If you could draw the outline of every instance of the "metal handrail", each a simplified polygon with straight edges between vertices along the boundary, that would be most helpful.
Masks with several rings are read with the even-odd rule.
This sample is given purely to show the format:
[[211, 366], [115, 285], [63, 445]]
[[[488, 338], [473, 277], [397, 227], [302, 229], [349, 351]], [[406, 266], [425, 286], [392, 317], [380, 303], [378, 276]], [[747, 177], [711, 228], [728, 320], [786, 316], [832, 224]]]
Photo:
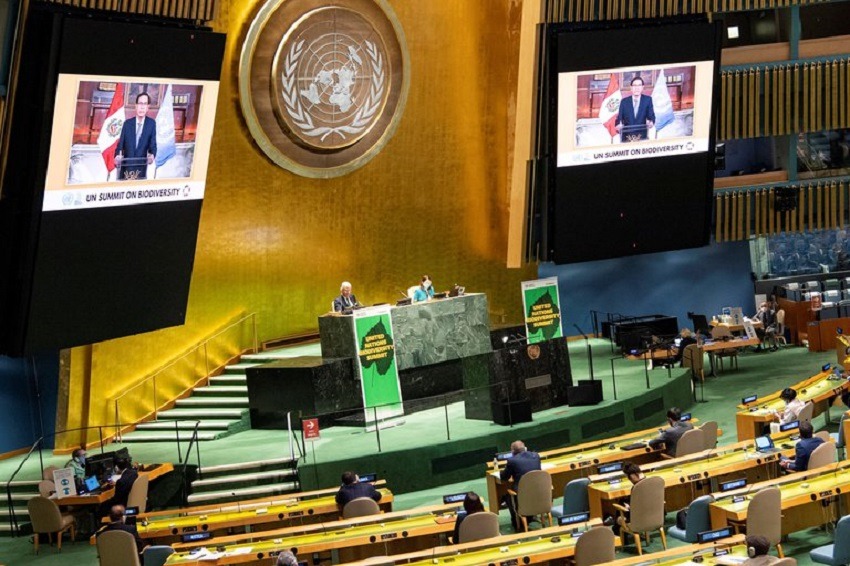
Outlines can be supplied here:
[[37, 439], [19, 465], [6, 484], [7, 503], [9, 511], [10, 526], [13, 534], [15, 537], [17, 534], [19, 529], [16, 516], [14, 510], [11, 493], [11, 484], [14, 479], [24, 464], [28, 459], [34, 450], [43, 443], [43, 437]]
[[136, 383], [128, 388], [124, 389], [122, 393], [113, 399], [115, 407], [116, 437], [120, 439], [121, 428], [116, 425], [121, 422], [119, 407], [120, 400], [138, 388], [152, 381], [154, 396], [154, 416], [158, 412], [159, 408], [156, 397], [156, 378], [165, 371], [203, 348], [207, 379], [210, 373], [207, 349], [207, 345], [212, 341], [234, 327], [251, 318], [252, 322], [253, 346], [252, 351], [256, 353], [258, 349], [258, 337], [256, 323], [256, 311], [238, 319], [192, 347], [181, 355], [165, 364], [154, 372], [142, 378]]
[[[180, 462], [181, 468], [181, 482], [182, 490], [181, 497], [183, 505], [188, 505], [188, 494], [186, 478], [186, 468], [191, 455], [193, 445], [197, 445], [197, 455], [199, 479], [201, 479], [201, 468], [199, 447], [198, 438], [198, 429], [201, 421], [196, 421], [192, 436], [189, 441], [189, 445], [186, 451], [185, 459]], [[179, 433], [178, 431], [177, 436], [178, 444], [179, 442]]]

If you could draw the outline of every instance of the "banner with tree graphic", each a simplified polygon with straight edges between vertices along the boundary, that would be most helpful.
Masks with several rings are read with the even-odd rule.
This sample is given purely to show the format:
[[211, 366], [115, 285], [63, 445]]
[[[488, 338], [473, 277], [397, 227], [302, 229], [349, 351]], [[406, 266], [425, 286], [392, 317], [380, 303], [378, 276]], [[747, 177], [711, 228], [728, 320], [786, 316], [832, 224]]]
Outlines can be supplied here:
[[556, 277], [522, 282], [523, 301], [525, 321], [527, 333], [528, 343], [532, 344], [561, 337], [563, 336], [562, 321], [558, 289], [558, 281]]
[[378, 420], [403, 414], [402, 398], [395, 355], [395, 347], [392, 332], [390, 306], [356, 310], [354, 314], [354, 330], [365, 413], [367, 422], [373, 422], [377, 415]]

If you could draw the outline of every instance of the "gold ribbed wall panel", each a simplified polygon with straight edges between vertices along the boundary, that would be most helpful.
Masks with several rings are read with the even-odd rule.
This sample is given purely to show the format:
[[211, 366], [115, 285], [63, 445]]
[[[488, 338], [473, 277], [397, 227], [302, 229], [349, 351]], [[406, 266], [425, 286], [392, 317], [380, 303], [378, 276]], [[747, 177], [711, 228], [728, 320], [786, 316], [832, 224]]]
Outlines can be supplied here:
[[662, 17], [696, 14], [709, 12], [713, 13], [771, 9], [784, 7], [823, 3], [822, 0], [643, 0], [549, 0], [546, 12], [549, 23], [568, 22], [583, 22]]
[[723, 242], [745, 240], [751, 237], [769, 236], [781, 233], [796, 232], [839, 228], [847, 223], [845, 212], [848, 201], [848, 182], [838, 181], [804, 183], [791, 186], [797, 193], [798, 202], [795, 210], [782, 212], [776, 210], [776, 188], [733, 191], [715, 195], [715, 240], [719, 243]]
[[208, 21], [214, 19], [216, 8], [216, 0], [40, 0], [46, 3], [76, 7], [85, 9], [111, 11], [132, 14], [138, 14], [168, 18], [181, 19], [197, 21]]
[[88, 390], [87, 423], [96, 424], [113, 421], [107, 400], [241, 313], [257, 312], [260, 341], [317, 329], [317, 315], [328, 311], [342, 280], [350, 280], [359, 299], [365, 303], [396, 302], [398, 291], [418, 282], [420, 274], [430, 273], [438, 291], [460, 282], [471, 292], [488, 293], [492, 324], [522, 321], [520, 281], [536, 278], [536, 266], [506, 270], [508, 191], [521, 3], [484, 0], [429, 0], [425, 2], [391, 1], [405, 31], [411, 60], [411, 85], [405, 112], [393, 140], [368, 165], [348, 175], [328, 180], [302, 178], [281, 169], [265, 158], [248, 133], [238, 107], [237, 63], [245, 30], [259, 6], [257, 2], [223, 0], [212, 28], [228, 35], [207, 186], [185, 326], [96, 344], [91, 349], [90, 363], [71, 367], [71, 387]]
[[721, 73], [721, 102], [717, 125], [717, 138], [721, 140], [785, 135], [850, 127], [850, 58], [838, 58], [829, 61], [774, 65], [744, 70], [730, 70]]

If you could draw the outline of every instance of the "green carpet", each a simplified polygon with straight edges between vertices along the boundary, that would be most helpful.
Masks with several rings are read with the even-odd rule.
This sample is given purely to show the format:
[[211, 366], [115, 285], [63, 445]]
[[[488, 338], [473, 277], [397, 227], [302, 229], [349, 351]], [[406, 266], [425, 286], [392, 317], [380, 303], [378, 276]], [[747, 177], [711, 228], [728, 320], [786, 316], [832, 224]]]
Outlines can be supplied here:
[[[802, 348], [791, 347], [772, 353], [745, 353], [740, 356], [740, 369], [723, 373], [706, 381], [704, 393], [706, 402], [692, 405], [689, 409], [701, 420], [716, 420], [722, 429], [721, 444], [735, 442], [735, 404], [745, 395], [770, 393], [817, 373], [821, 365], [835, 360], [834, 352], [813, 354]], [[437, 409], [439, 418], [433, 414], [407, 416], [405, 425], [382, 432], [382, 448], [390, 452], [422, 441], [443, 442], [448, 433], [453, 440], [467, 434], [471, 437], [481, 431], [473, 427], [493, 428], [499, 426], [479, 421], [467, 421], [462, 418], [462, 408], [449, 406], [449, 429], [447, 434], [444, 411]], [[275, 457], [288, 453], [286, 431], [251, 431], [203, 444], [201, 455], [202, 464], [211, 465]], [[60, 555], [53, 548], [45, 547], [37, 558], [28, 539], [0, 538], [0, 563], [10, 565], [42, 564], [47, 565], [74, 563], [78, 566], [97, 565], [96, 550], [85, 541], [66, 545]], [[360, 455], [357, 469], [371, 471], [377, 449], [373, 433], [363, 433], [355, 428], [323, 432], [323, 441], [327, 440], [327, 455], [321, 445], [316, 446], [319, 460], [354, 460]], [[397, 498], [395, 508], [401, 510], [437, 502], [442, 494], [470, 490], [484, 494], [483, 460], [481, 474], [477, 479], [443, 484], [429, 489], [400, 494]], [[630, 362], [617, 358], [614, 363], [618, 394], [621, 399], [646, 393], [642, 362]], [[805, 565], [811, 564], [807, 551], [831, 540], [831, 534], [817, 528], [792, 534], [784, 546], [786, 553]], [[603, 407], [612, 406], [611, 349], [606, 340], [593, 340], [595, 378], [603, 380], [606, 400]], [[132, 454], [140, 462], [175, 461], [178, 455], [175, 444], [153, 443], [131, 446]], [[580, 408], [560, 407], [535, 416], [535, 423], [504, 432], [505, 438], [521, 438], [533, 434], [536, 423], [571, 419]], [[589, 377], [584, 342], [574, 342], [570, 347], [574, 380]], [[32, 479], [39, 475], [38, 459], [30, 458], [18, 479]], [[670, 380], [665, 369], [649, 371], [653, 391]], [[0, 478], [7, 479], [20, 462], [20, 457], [0, 462]], [[45, 464], [63, 465], [67, 458], [45, 454]], [[657, 535], [647, 550], [656, 551], [662, 547]], [[825, 418], [819, 416], [814, 423], [816, 428], [825, 428]], [[508, 516], [502, 513], [503, 532], [508, 532]], [[635, 551], [628, 546], [620, 555], [629, 556]], [[659, 423], [664, 420], [662, 412], [656, 416]], [[830, 424], [828, 430], [836, 430], [838, 424]], [[681, 373], [674, 370], [672, 380]], [[679, 544], [668, 537], [670, 544]]]

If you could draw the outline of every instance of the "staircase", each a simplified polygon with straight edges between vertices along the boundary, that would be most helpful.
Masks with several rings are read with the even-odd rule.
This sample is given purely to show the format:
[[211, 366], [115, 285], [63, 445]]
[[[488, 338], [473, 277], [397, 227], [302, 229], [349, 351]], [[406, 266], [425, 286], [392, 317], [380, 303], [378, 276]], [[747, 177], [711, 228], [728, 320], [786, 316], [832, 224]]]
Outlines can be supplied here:
[[[32, 480], [30, 481], [15, 481], [11, 482], [11, 489], [12, 503], [17, 521], [18, 525], [21, 526], [25, 523], [29, 523], [29, 516], [27, 506], [28, 500], [38, 495], [38, 480]], [[2, 484], [3, 489], [0, 495], [0, 536], [9, 536], [13, 533], [10, 524], [10, 513], [7, 496], [5, 490], [5, 483]]]
[[248, 413], [248, 398], [245, 369], [257, 363], [239, 363], [226, 366], [223, 374], [211, 377], [207, 386], [196, 388], [189, 397], [176, 400], [174, 408], [158, 412], [158, 420], [154, 421], [139, 423], [134, 431], [123, 435], [122, 440], [127, 443], [173, 441], [179, 433], [179, 441], [189, 441], [196, 422], [200, 421], [198, 428], [198, 440], [203, 441], [214, 440], [250, 428]]
[[288, 357], [303, 355], [282, 350], [243, 355], [238, 363], [226, 366], [222, 374], [210, 378], [209, 385], [196, 388], [189, 397], [176, 400], [174, 408], [159, 412], [156, 421], [139, 423], [134, 431], [124, 434], [121, 441], [127, 443], [173, 441], [179, 432], [180, 441], [189, 441], [196, 422], [200, 421], [198, 428], [198, 440], [203, 441], [215, 440], [250, 428], [246, 372], [247, 368]]
[[201, 471], [202, 478], [192, 482], [191, 487], [192, 493], [187, 498], [190, 505], [201, 505], [221, 503], [279, 495], [299, 491], [300, 487], [297, 468], [297, 460], [286, 457], [268, 460], [213, 466], [204, 466]]

